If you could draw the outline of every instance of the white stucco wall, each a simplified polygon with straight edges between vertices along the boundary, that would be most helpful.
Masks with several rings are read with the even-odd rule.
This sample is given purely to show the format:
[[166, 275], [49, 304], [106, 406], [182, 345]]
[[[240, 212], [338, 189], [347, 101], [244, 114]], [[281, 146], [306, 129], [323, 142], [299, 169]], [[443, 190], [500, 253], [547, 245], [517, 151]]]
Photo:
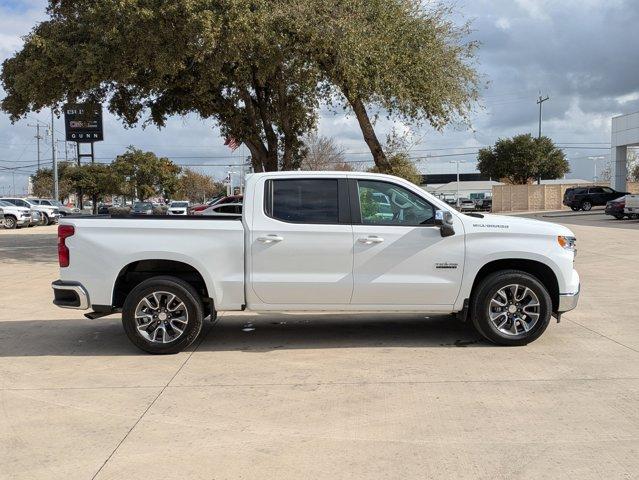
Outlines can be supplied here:
[[612, 118], [611, 149], [611, 160], [613, 171], [613, 187], [618, 190], [626, 191], [627, 165], [627, 150], [629, 146], [635, 146], [639, 145], [639, 112], [620, 116]]

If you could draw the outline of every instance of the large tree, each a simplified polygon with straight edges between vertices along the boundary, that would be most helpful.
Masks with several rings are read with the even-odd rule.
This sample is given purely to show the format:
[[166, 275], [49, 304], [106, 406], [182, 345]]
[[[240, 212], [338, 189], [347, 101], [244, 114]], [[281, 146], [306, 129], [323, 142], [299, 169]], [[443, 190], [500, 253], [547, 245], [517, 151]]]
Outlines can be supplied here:
[[216, 182], [213, 177], [200, 173], [188, 168], [184, 168], [178, 182], [178, 187], [176, 193], [176, 199], [187, 199], [192, 202], [203, 202], [212, 197], [225, 194], [226, 190], [225, 186], [220, 182]]
[[526, 184], [539, 178], [550, 179], [560, 178], [570, 171], [569, 164], [562, 150], [556, 147], [549, 137], [534, 138], [529, 134], [522, 134], [509, 139], [499, 139], [493, 147], [484, 148], [479, 151], [477, 167], [481, 173], [494, 179], [505, 179], [514, 184]]
[[115, 171], [111, 165], [91, 163], [79, 166], [72, 166], [68, 168], [64, 175], [64, 179], [68, 181], [75, 190], [91, 197], [92, 202], [93, 214], [97, 213], [97, 202], [106, 195], [119, 194], [122, 186], [122, 179]]
[[467, 24], [457, 26], [451, 19], [452, 9], [440, 3], [426, 3], [421, 0], [309, 0], [295, 3], [288, 23], [305, 52], [319, 67], [328, 88], [322, 90], [326, 102], [340, 105], [353, 111], [375, 162], [376, 169], [388, 173], [395, 173], [374, 128], [369, 110], [381, 111], [389, 117], [420, 126], [426, 123], [438, 129], [455, 120], [467, 121], [472, 106], [477, 97], [478, 77], [472, 61], [478, 43], [466, 40], [469, 29]]
[[301, 157], [300, 168], [303, 170], [332, 170], [349, 171], [353, 169], [350, 164], [346, 162], [345, 154], [345, 150], [335, 142], [333, 138], [320, 135], [314, 132], [303, 139], [303, 147], [301, 150]]
[[[44, 168], [39, 169], [35, 174], [31, 175], [32, 189], [33, 195], [40, 198], [46, 198], [53, 197], [54, 187], [52, 168]], [[58, 162], [59, 194], [59, 200], [63, 200], [69, 197], [73, 192], [73, 186], [68, 177], [68, 171], [74, 167], [70, 162]]]
[[167, 158], [159, 157], [152, 152], [145, 152], [132, 146], [130, 146], [124, 154], [117, 156], [111, 167], [120, 179], [121, 188], [119, 193], [129, 197], [144, 200], [156, 196], [160, 196], [164, 198], [171, 198], [178, 189], [178, 176], [181, 171], [180, 167]]
[[219, 124], [223, 135], [245, 143], [250, 151], [255, 171], [295, 168], [302, 137], [314, 129], [320, 102], [334, 102], [354, 111], [377, 167], [389, 169], [389, 164], [375, 133], [369, 108], [418, 124], [425, 121], [439, 128], [458, 117], [465, 117], [476, 94], [477, 77], [471, 62], [475, 45], [464, 41], [467, 28], [453, 25], [446, 7], [424, 7], [420, 0], [239, 0], [228, 1], [180, 0], [168, 2], [157, 0], [48, 0], [49, 19], [37, 25], [26, 38], [22, 49], [4, 62], [1, 78], [6, 94], [1, 106], [15, 120], [32, 111], [76, 100], [103, 102], [129, 126], [142, 121], [163, 126], [167, 116], [194, 112]]

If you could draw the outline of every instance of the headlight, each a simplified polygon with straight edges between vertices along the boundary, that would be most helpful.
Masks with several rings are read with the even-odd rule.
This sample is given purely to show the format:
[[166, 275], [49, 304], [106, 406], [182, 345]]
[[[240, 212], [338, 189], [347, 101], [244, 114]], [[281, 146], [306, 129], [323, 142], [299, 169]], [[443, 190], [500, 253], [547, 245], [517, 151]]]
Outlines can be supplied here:
[[573, 251], [576, 255], [576, 237], [570, 236], [558, 236], [557, 238], [559, 245], [563, 248], [567, 250]]

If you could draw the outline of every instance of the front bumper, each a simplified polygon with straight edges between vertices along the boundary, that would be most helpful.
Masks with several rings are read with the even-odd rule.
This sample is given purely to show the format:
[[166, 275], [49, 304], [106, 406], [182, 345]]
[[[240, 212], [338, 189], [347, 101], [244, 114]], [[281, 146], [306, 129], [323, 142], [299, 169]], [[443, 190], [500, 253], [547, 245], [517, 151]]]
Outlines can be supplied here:
[[579, 285], [576, 293], [564, 294], [559, 294], [559, 304], [557, 310], [558, 313], [564, 313], [575, 309], [578, 303], [580, 292], [580, 285]]
[[52, 283], [52, 287], [54, 292], [54, 298], [53, 303], [62, 308], [85, 310], [89, 308], [90, 304], [88, 294], [85, 288], [78, 282], [66, 282], [61, 280], [57, 280]]

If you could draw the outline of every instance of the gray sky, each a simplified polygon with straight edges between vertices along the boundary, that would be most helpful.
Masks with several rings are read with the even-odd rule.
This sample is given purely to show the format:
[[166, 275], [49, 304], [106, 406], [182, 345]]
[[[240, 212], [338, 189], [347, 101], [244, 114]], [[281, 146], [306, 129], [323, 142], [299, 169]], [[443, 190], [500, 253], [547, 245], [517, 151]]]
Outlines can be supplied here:
[[[474, 171], [476, 158], [473, 153], [477, 147], [493, 144], [496, 139], [522, 133], [537, 133], [539, 91], [552, 98], [544, 104], [544, 134], [565, 147], [572, 166], [571, 178], [593, 179], [593, 156], [608, 156], [607, 144], [610, 140], [610, 117], [639, 110], [639, 57], [636, 51], [639, 40], [639, 2], [634, 0], [467, 0], [455, 3], [459, 14], [473, 22], [472, 38], [481, 41], [478, 59], [478, 67], [487, 85], [482, 94], [482, 100], [473, 116], [471, 128], [452, 127], [440, 132], [426, 128], [411, 132], [415, 143], [411, 154], [424, 158], [417, 163], [424, 173], [454, 172], [455, 167], [450, 160], [462, 160], [461, 171]], [[107, 116], [105, 120], [105, 141], [95, 145], [97, 158], [111, 159], [131, 144], [171, 158], [179, 164], [240, 164], [247, 151], [242, 147], [232, 154], [224, 145], [218, 131], [210, 121], [203, 121], [195, 116], [171, 118], [165, 129], [147, 128], [124, 129], [117, 119]], [[40, 0], [0, 0], [0, 60], [20, 48], [21, 39], [44, 14], [45, 1]], [[27, 126], [36, 118], [49, 122], [49, 111], [43, 111], [12, 126], [7, 117], [0, 113], [0, 167], [33, 164], [36, 158], [35, 129]], [[336, 115], [327, 111], [322, 113], [319, 129], [321, 134], [334, 137], [349, 153], [349, 160], [362, 160], [370, 158], [355, 119], [348, 115]], [[406, 126], [380, 119], [375, 128], [382, 139], [393, 127], [405, 131]], [[27, 173], [34, 168], [25, 168], [14, 175], [17, 193], [25, 190]], [[12, 176], [0, 168], [0, 193], [12, 190]], [[196, 167], [202, 171], [222, 178], [228, 167]], [[51, 159], [50, 145], [43, 145], [43, 158]], [[608, 159], [597, 160], [600, 170]], [[62, 122], [58, 120], [57, 129], [62, 132]]]

